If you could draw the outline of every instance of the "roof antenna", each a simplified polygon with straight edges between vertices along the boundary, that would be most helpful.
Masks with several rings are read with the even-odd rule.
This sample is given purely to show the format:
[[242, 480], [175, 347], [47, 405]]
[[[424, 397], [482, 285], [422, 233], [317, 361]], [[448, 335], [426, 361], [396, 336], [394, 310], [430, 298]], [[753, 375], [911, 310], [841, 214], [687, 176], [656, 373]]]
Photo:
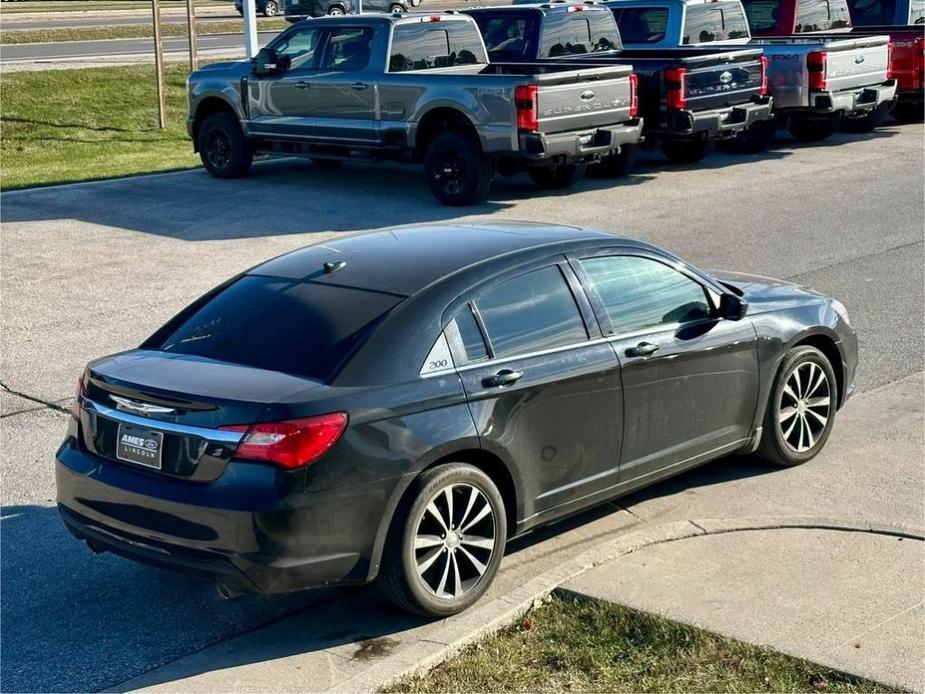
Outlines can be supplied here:
[[325, 262], [323, 266], [323, 270], [325, 274], [330, 274], [335, 272], [341, 269], [346, 266], [346, 261], [341, 260], [341, 261], [330, 262]]

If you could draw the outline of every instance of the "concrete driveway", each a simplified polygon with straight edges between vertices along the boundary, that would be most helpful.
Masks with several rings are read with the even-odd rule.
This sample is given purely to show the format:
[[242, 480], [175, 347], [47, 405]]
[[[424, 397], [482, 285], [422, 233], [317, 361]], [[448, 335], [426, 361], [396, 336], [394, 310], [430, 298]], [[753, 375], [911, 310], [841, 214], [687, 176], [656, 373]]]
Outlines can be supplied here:
[[[53, 507], [52, 455], [64, 429], [67, 404], [84, 363], [95, 356], [132, 347], [186, 303], [231, 274], [278, 253], [357, 230], [397, 224], [451, 221], [460, 211], [440, 206], [428, 196], [420, 168], [347, 166], [331, 173], [302, 162], [259, 163], [249, 179], [219, 182], [198, 171], [2, 194], [3, 331], [0, 376], [4, 385], [2, 437], [2, 682], [2, 690], [89, 690], [110, 686], [298, 611], [312, 625], [331, 595], [320, 593], [221, 604], [206, 585], [106, 556], [94, 557], [64, 532]], [[487, 204], [464, 211], [468, 218], [501, 218], [564, 222], [630, 234], [665, 246], [698, 264], [795, 279], [843, 300], [861, 337], [860, 391], [871, 391], [923, 369], [923, 126], [890, 127], [866, 137], [837, 136], [820, 146], [798, 146], [783, 138], [771, 152], [753, 158], [716, 154], [698, 166], [671, 167], [657, 157], [644, 160], [635, 175], [618, 182], [583, 181], [571, 191], [542, 196], [525, 177], [498, 180]], [[838, 496], [844, 473], [835, 466], [819, 466], [812, 474], [817, 496], [784, 482], [788, 476], [748, 460], [745, 465], [721, 462], [625, 501], [634, 514], [609, 505], [523, 540], [506, 559], [501, 589], [635, 524], [677, 517], [698, 517], [718, 503], [748, 504], [748, 497], [732, 494], [717, 500], [697, 492], [732, 479], [745, 486], [776, 479], [772, 498], [818, 504], [861, 516], [908, 514], [920, 526], [922, 481], [883, 468], [872, 482], [859, 467], [851, 482], [871, 486], [882, 503], [861, 507]], [[393, 613], [365, 636], [359, 626], [331, 635], [332, 642], [374, 658], [407, 624]], [[362, 608], [370, 593], [361, 591], [337, 598], [340, 611]], [[833, 436], [878, 437], [863, 421]], [[648, 499], [649, 512], [635, 511], [641, 499]], [[259, 652], [241, 658], [260, 661]]]

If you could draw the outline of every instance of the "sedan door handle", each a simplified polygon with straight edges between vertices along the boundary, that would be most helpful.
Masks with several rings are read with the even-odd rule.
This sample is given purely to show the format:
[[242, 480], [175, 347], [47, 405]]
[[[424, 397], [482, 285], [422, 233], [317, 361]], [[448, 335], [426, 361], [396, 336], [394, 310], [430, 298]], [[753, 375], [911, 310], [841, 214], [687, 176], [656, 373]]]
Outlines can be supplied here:
[[368, 88], [369, 86], [368, 84], [360, 82], [355, 82], [350, 85], [352, 89], [357, 90], [364, 90]]
[[482, 384], [486, 387], [499, 387], [513, 384], [523, 376], [523, 372], [504, 369], [495, 374], [484, 379]]
[[311, 87], [311, 83], [310, 82], [302, 81], [297, 81], [294, 86], [299, 89], [307, 89]]
[[651, 355], [659, 349], [658, 345], [647, 342], [641, 342], [634, 347], [628, 348], [625, 353], [628, 357], [642, 357]]

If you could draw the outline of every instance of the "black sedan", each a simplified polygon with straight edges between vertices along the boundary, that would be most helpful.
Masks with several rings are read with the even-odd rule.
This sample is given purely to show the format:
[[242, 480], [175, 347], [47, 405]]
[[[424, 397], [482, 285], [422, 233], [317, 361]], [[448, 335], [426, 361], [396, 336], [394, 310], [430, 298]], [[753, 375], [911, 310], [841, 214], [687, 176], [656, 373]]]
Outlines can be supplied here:
[[753, 453], [783, 466], [804, 463], [823, 449], [838, 410], [852, 393], [858, 341], [840, 302], [785, 282], [729, 273], [705, 273], [650, 244], [572, 227], [506, 223], [393, 229], [310, 246], [261, 264], [207, 293], [154, 333], [139, 348], [90, 362], [81, 378], [70, 430], [57, 453], [58, 507], [69, 530], [96, 551], [111, 551], [144, 562], [216, 578], [225, 592], [285, 592], [323, 585], [380, 582], [385, 594], [401, 607], [428, 615], [449, 615], [468, 607], [484, 593], [498, 570], [507, 538], [730, 453]]

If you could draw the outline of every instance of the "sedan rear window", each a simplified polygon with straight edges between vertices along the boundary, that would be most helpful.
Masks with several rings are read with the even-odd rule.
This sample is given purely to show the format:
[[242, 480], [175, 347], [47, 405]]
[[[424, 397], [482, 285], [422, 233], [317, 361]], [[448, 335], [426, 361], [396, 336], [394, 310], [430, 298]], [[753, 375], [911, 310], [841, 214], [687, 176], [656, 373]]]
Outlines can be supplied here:
[[220, 292], [179, 324], [159, 347], [162, 351], [193, 355], [263, 369], [278, 371], [324, 381], [330, 378], [338, 366], [364, 338], [378, 321], [400, 301], [401, 297], [385, 293], [307, 281], [249, 275], [241, 278]]

